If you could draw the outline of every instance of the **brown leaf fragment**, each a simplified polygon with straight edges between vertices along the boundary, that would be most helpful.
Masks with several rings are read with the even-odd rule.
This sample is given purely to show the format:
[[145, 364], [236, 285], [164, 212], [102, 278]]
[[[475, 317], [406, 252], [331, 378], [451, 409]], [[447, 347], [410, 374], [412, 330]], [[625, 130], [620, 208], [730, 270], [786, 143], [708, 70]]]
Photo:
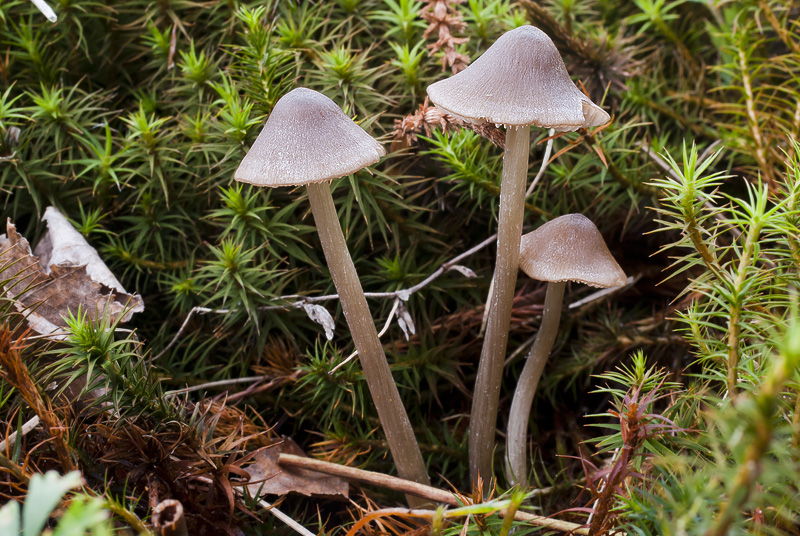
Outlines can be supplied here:
[[55, 208], [49, 207], [44, 214], [48, 225], [48, 232], [37, 247], [35, 256], [27, 240], [17, 232], [16, 228], [9, 218], [7, 222], [7, 234], [0, 236], [0, 291], [13, 300], [17, 311], [25, 316], [31, 329], [42, 335], [49, 335], [66, 327], [65, 317], [71, 312], [77, 316], [79, 309], [91, 319], [108, 314], [113, 322], [122, 315], [121, 321], [128, 321], [133, 314], [145, 310], [141, 296], [128, 294], [99, 257], [97, 253]]
[[464, 2], [464, 0], [428, 0], [427, 4], [419, 13], [420, 17], [430, 24], [423, 34], [423, 38], [426, 39], [435, 34], [438, 38], [436, 42], [427, 46], [431, 56], [443, 49], [442, 68], [443, 72], [449, 66], [454, 75], [465, 69], [470, 62], [469, 57], [456, 51], [455, 46], [468, 42], [469, 38], [461, 38], [453, 36], [451, 32], [460, 32], [466, 30], [466, 25], [461, 14], [455, 6]]
[[246, 468], [251, 477], [248, 487], [251, 494], [266, 494], [285, 495], [289, 493], [296, 493], [311, 497], [347, 498], [349, 493], [349, 484], [341, 478], [303, 469], [282, 466], [277, 463], [281, 453], [292, 454], [300, 456], [307, 456], [291, 438], [284, 436], [282, 440], [256, 454], [255, 463]]
[[395, 120], [395, 128], [390, 148], [392, 152], [413, 146], [417, 140], [417, 135], [424, 132], [427, 137], [431, 135], [432, 128], [439, 127], [443, 132], [454, 131], [458, 128], [464, 128], [472, 130], [488, 140], [497, 147], [505, 148], [505, 132], [491, 123], [476, 124], [465, 121], [446, 113], [435, 106], [430, 105], [427, 97], [416, 113], [407, 116], [400, 120]]

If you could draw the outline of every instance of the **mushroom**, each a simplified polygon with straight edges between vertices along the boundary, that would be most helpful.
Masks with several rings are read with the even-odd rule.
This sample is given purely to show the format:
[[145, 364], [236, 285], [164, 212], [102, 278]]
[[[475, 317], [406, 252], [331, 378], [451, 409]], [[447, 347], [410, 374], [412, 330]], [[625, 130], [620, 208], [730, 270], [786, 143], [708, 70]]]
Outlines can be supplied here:
[[399, 474], [402, 478], [429, 485], [425, 464], [394, 381], [343, 234], [331, 193], [329, 183], [332, 179], [348, 175], [379, 161], [385, 154], [383, 147], [353, 121], [328, 97], [307, 88], [296, 88], [281, 98], [274, 107], [263, 129], [234, 174], [236, 180], [260, 186], [306, 186], [311, 207], [325, 257], [351, 333], [367, 383]]
[[581, 214], [569, 214], [554, 219], [522, 237], [520, 249], [520, 268], [531, 278], [548, 282], [541, 325], [522, 371], [513, 398], [508, 422], [506, 456], [506, 468], [510, 481], [526, 488], [528, 481], [526, 446], [527, 429], [531, 406], [540, 377], [557, 334], [564, 290], [567, 281], [581, 282], [590, 286], [604, 288], [624, 286], [627, 281], [626, 276], [609, 251], [602, 236], [593, 222]]
[[430, 100], [439, 108], [466, 121], [480, 124], [486, 122], [506, 125], [507, 129], [501, 188], [496, 261], [488, 322], [474, 389], [469, 436], [470, 473], [474, 483], [480, 475], [486, 480], [492, 474], [492, 457], [500, 388], [518, 265], [530, 144], [530, 125], [564, 131], [601, 125], [609, 121], [609, 115], [582, 93], [571, 80], [557, 49], [549, 37], [539, 29], [529, 25], [514, 29], [501, 36], [484, 54], [463, 71], [448, 79], [434, 83], [426, 89]]

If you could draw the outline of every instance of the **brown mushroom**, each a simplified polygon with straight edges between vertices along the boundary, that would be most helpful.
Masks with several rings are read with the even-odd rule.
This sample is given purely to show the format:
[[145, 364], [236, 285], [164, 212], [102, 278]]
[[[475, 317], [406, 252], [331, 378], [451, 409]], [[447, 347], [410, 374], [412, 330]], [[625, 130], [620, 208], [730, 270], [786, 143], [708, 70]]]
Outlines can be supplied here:
[[354, 122], [328, 97], [307, 88], [297, 88], [282, 97], [276, 104], [266, 124], [234, 175], [235, 180], [261, 186], [306, 186], [323, 251], [341, 303], [366, 379], [399, 474], [402, 478], [429, 485], [426, 467], [407, 415], [395, 384], [343, 234], [331, 193], [329, 183], [332, 179], [351, 174], [378, 161], [385, 153], [382, 146]]
[[532, 26], [523, 26], [505, 33], [479, 58], [463, 71], [448, 79], [432, 84], [427, 91], [431, 101], [448, 113], [474, 123], [490, 122], [507, 126], [498, 227], [497, 254], [488, 322], [474, 390], [469, 435], [470, 472], [474, 483], [480, 475], [487, 480], [491, 475], [500, 386], [510, 323], [511, 309], [514, 294], [523, 216], [530, 144], [530, 125], [565, 131], [605, 124], [610, 116], [582, 93], [571, 80], [556, 47], [545, 33]]
[[626, 276], [609, 251], [603, 238], [592, 221], [580, 214], [569, 214], [554, 219], [522, 237], [520, 249], [520, 268], [531, 278], [548, 282], [541, 325], [518, 382], [512, 402], [507, 429], [506, 468], [510, 481], [526, 488], [528, 481], [526, 447], [527, 428], [531, 406], [540, 378], [558, 331], [564, 289], [567, 280], [603, 288], [623, 286], [627, 283]]

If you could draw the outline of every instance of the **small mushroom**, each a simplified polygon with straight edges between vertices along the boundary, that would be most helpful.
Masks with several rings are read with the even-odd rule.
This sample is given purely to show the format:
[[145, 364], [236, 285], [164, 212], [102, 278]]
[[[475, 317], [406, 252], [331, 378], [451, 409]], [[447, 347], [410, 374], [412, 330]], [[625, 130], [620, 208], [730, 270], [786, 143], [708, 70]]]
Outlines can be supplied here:
[[609, 121], [610, 116], [581, 92], [571, 80], [557, 49], [549, 37], [536, 27], [527, 25], [512, 30], [503, 35], [479, 58], [464, 70], [451, 78], [434, 83], [426, 89], [430, 100], [438, 107], [450, 114], [474, 123], [487, 122], [506, 125], [507, 129], [501, 188], [496, 261], [488, 322], [474, 390], [469, 435], [470, 474], [474, 483], [480, 475], [486, 481], [492, 474], [492, 457], [503, 364], [505, 357], [516, 278], [523, 217], [530, 144], [530, 125], [564, 131], [601, 125]]
[[520, 249], [520, 268], [531, 278], [548, 282], [541, 325], [518, 382], [513, 398], [508, 422], [506, 456], [506, 468], [511, 483], [518, 483], [524, 488], [528, 483], [526, 440], [530, 410], [537, 386], [558, 331], [564, 289], [567, 280], [603, 288], [624, 286], [627, 281], [626, 276], [609, 251], [602, 236], [592, 221], [580, 214], [569, 214], [554, 219], [522, 237]]
[[383, 147], [353, 121], [328, 97], [307, 88], [296, 88], [281, 98], [274, 107], [263, 129], [234, 174], [236, 180], [260, 186], [306, 186], [323, 251], [345, 315], [366, 379], [399, 474], [402, 478], [429, 485], [426, 467], [393, 378], [344, 237], [328, 183], [333, 179], [351, 174], [380, 160], [385, 154]]

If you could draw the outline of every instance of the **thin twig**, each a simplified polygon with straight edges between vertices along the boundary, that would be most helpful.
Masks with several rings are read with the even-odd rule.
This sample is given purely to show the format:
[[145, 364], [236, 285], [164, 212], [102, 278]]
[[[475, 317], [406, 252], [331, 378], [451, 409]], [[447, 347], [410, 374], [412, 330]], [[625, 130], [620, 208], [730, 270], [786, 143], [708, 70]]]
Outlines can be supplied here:
[[243, 383], [251, 383], [271, 379], [271, 376], [255, 376], [215, 381], [205, 383], [180, 389], [168, 391], [164, 394], [165, 398], [173, 397], [177, 395], [200, 390], [224, 386]]
[[[384, 326], [382, 330], [378, 334], [378, 338], [381, 338], [388, 330], [391, 324], [391, 322], [400, 304], [400, 300], [398, 297], [394, 302], [392, 309], [391, 309]], [[359, 354], [357, 350], [350, 354], [347, 358], [330, 370], [328, 374], [332, 375], [340, 368], [353, 359]]]
[[377, 472], [368, 471], [312, 458], [281, 453], [278, 460], [279, 465], [295, 467], [369, 484], [442, 503], [456, 506], [460, 505], [456, 496], [448, 491]]
[[490, 310], [490, 306], [492, 302], [495, 284], [495, 280], [493, 276], [488, 290], [488, 291], [483, 313], [480, 329], [478, 335], [478, 339], [483, 338], [486, 330]]
[[40, 421], [39, 416], [35, 416], [23, 424], [20, 431], [16, 431], [10, 434], [7, 439], [0, 442], [0, 452], [6, 452], [7, 448], [12, 448], [16, 441], [19, 432], [20, 433], [23, 437], [39, 425]]
[[299, 534], [306, 536], [317, 536], [308, 530], [286, 514], [274, 507], [268, 502], [262, 499], [259, 499], [259, 505], [266, 509], [282, 522]]
[[628, 277], [624, 286], [607, 288], [596, 291], [581, 299], [569, 304], [568, 309], [575, 309], [606, 296], [627, 288], [631, 286], [639, 280], [642, 276], [642, 274]]
[[512, 353], [504, 362], [504, 368], [510, 364], [515, 359], [533, 343], [536, 337], [536, 334], [534, 334], [525, 341], [516, 349]]
[[531, 195], [544, 173], [549, 163], [555, 133], [555, 129], [550, 129], [548, 133], [548, 137], [544, 155], [540, 168], [525, 194], [526, 199]]
[[[294, 531], [304, 536], [317, 536], [311, 532], [289, 516], [281, 511], [265, 500], [258, 498], [258, 504], [267, 510]], [[240, 486], [234, 486], [233, 488], [236, 494], [242, 497], [246, 496], [246, 487]], [[207, 477], [197, 476], [196, 479], [208, 484], [213, 484], [213, 480]]]
[[[452, 518], [472, 515], [471, 510], [482, 505], [476, 505], [457, 508], [453, 510], [433, 510], [394, 508], [387, 508], [370, 512], [351, 527], [346, 536], [353, 536], [370, 521], [393, 515], [416, 518], [432, 519], [436, 516], [447, 518]], [[589, 530], [581, 525], [573, 523], [517, 511], [514, 515], [514, 520], [521, 521], [571, 534], [589, 535]], [[505, 517], [509, 501], [491, 501], [495, 503], [505, 503], [498, 512], [499, 517]], [[484, 503], [488, 508], [492, 503]]]
[[[495, 242], [498, 235], [494, 234], [475, 246], [444, 263], [423, 281], [411, 287], [390, 292], [364, 292], [366, 298], [384, 299], [389, 298], [407, 301], [411, 295], [419, 291], [451, 269], [459, 262]], [[289, 302], [283, 305], [273, 305], [257, 307], [258, 311], [277, 310], [285, 310], [291, 308], [302, 308], [303, 303], [314, 303], [333, 300], [339, 298], [338, 294], [332, 294], [320, 296], [303, 296], [297, 294], [281, 296], [274, 300]], [[230, 314], [233, 309], [214, 309], [203, 307], [193, 307], [179, 329], [164, 349], [152, 359], [158, 360], [176, 343], [187, 327], [190, 319], [195, 314]]]
[[[340, 477], [355, 481], [374, 485], [457, 507], [464, 506], [463, 501], [467, 501], [467, 506], [471, 506], [472, 502], [463, 495], [460, 503], [456, 494], [444, 490], [376, 472], [368, 471], [312, 458], [281, 453], [277, 462], [281, 465], [291, 466]], [[514, 520], [528, 522], [535, 525], [578, 534], [588, 534], [587, 530], [580, 525], [524, 512], [518, 511], [514, 513]], [[417, 512], [421, 513], [420, 517], [425, 517], [436, 512], [431, 510], [419, 510], [397, 509], [399, 513]], [[537, 491], [546, 494], [549, 490], [531, 490], [531, 495], [537, 495]], [[505, 514], [501, 510], [500, 517]]]

